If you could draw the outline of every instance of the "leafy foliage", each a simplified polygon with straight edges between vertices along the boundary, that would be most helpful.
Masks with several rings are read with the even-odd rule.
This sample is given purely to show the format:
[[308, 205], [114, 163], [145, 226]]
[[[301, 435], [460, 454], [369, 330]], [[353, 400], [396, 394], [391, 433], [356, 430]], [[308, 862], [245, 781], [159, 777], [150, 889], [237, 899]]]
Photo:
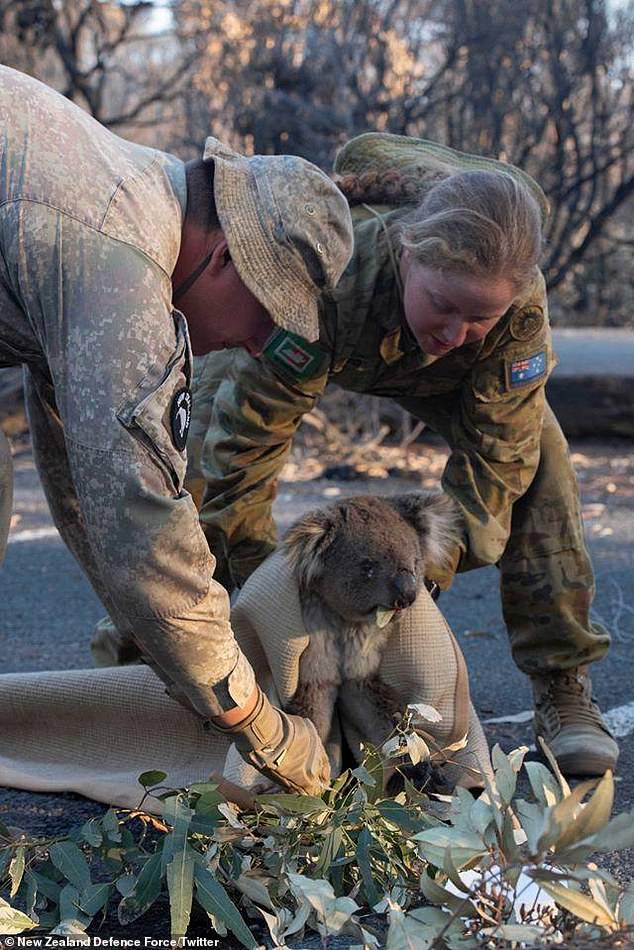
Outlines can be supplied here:
[[[492, 751], [495, 777], [477, 799], [459, 787], [452, 796], [429, 795], [405, 782], [405, 790], [392, 799], [385, 796], [386, 747], [399, 755], [410, 746], [407, 720], [397, 728], [402, 741], [387, 743], [381, 753], [369, 747], [363, 767], [342, 774], [322, 798], [277, 794], [258, 795], [254, 811], [241, 812], [224, 800], [215, 783], [199, 783], [185, 790], [150, 785], [151, 778], [163, 783], [165, 773], [145, 773], [139, 778], [145, 793], [163, 801], [162, 820], [144, 812], [113, 809], [56, 839], [36, 839], [0, 824], [0, 878], [8, 899], [0, 899], [0, 931], [7, 934], [37, 929], [59, 934], [82, 934], [114, 905], [124, 926], [142, 916], [163, 894], [169, 897], [172, 936], [186, 933], [194, 903], [208, 915], [211, 929], [221, 935], [232, 934], [247, 949], [260, 945], [249, 924], [264, 922], [276, 947], [308, 926], [323, 936], [348, 933], [364, 947], [379, 946], [379, 936], [390, 950], [413, 947], [446, 948], [492, 947], [599, 941], [617, 947], [634, 925], [634, 884], [624, 887], [590, 860], [595, 854], [634, 846], [634, 813], [610, 818], [614, 793], [612, 773], [570, 789], [551, 756], [552, 771], [535, 762], [524, 763], [525, 747], [505, 755], [498, 746]], [[370, 927], [362, 915], [370, 909], [386, 916], [387, 934]], [[516, 784], [523, 766], [533, 795], [527, 799], [516, 796]]]

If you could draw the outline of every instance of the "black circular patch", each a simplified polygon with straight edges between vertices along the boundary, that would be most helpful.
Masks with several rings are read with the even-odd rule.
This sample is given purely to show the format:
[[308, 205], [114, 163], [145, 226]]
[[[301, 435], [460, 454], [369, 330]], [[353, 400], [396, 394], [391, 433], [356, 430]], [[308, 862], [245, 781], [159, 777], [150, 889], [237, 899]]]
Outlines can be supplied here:
[[190, 426], [192, 405], [192, 397], [189, 389], [183, 388], [177, 392], [173, 398], [170, 411], [170, 421], [173, 442], [178, 451], [183, 451], [185, 447]]

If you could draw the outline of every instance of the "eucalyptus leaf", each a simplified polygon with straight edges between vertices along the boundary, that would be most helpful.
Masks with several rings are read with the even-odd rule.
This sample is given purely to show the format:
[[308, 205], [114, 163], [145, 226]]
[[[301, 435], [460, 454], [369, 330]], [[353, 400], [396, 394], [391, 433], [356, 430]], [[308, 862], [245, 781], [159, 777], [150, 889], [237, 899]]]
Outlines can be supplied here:
[[450, 848], [454, 865], [459, 869], [469, 864], [476, 858], [486, 854], [486, 849], [480, 837], [475, 834], [470, 834], [444, 827], [438, 827], [413, 835], [414, 840], [420, 842], [419, 848], [424, 858], [437, 867], [442, 868], [446, 850]]
[[9, 865], [9, 877], [11, 882], [10, 893], [11, 899], [15, 896], [21, 884], [25, 868], [25, 847], [17, 847]]
[[34, 929], [37, 925], [27, 915], [16, 909], [11, 907], [8, 902], [0, 898], [0, 932], [4, 935], [11, 935], [23, 933], [25, 931]]
[[247, 950], [257, 950], [258, 944], [245, 922], [237, 908], [231, 900], [223, 887], [206, 868], [196, 865], [194, 873], [196, 888], [196, 898], [206, 912], [220, 918], [227, 927]]
[[531, 761], [524, 763], [524, 767], [528, 776], [532, 791], [538, 801], [545, 807], [553, 806], [557, 804], [563, 797], [561, 790], [555, 778], [552, 774], [543, 764]]
[[105, 814], [101, 820], [101, 826], [103, 831], [110, 841], [115, 842], [121, 842], [121, 832], [118, 819], [116, 813], [113, 809], [109, 809]]
[[364, 827], [358, 836], [356, 853], [357, 857], [357, 861], [362, 877], [364, 889], [368, 905], [372, 908], [381, 901], [383, 897], [383, 890], [380, 889], [372, 873], [370, 861], [370, 849], [374, 842], [372, 837], [366, 826]]
[[50, 858], [53, 864], [78, 891], [85, 889], [90, 882], [90, 869], [82, 852], [76, 845], [69, 841], [63, 841], [52, 844], [49, 850]]
[[496, 784], [498, 792], [503, 802], [508, 805], [511, 801], [515, 791], [517, 779], [517, 773], [513, 768], [509, 759], [503, 752], [497, 743], [492, 750], [492, 762], [495, 773]]
[[[607, 771], [597, 786], [590, 800], [585, 804], [572, 823], [564, 831], [557, 841], [557, 850], [565, 848], [602, 830], [607, 824], [610, 818], [614, 799], [614, 783], [611, 771]], [[577, 793], [577, 787], [572, 794]]]
[[144, 914], [161, 894], [162, 870], [162, 857], [160, 851], [147, 859], [138, 876], [130, 893], [118, 905], [118, 918], [121, 924], [125, 926]]
[[609, 913], [593, 899], [578, 891], [550, 881], [542, 881], [541, 888], [552, 896], [559, 906], [571, 912], [582, 920], [602, 926], [616, 926], [618, 923], [613, 915]]
[[159, 770], [148, 770], [139, 775], [138, 782], [145, 788], [151, 788], [162, 784], [168, 776], [166, 772]]
[[329, 806], [319, 797], [306, 795], [300, 795], [289, 793], [278, 793], [274, 794], [259, 794], [256, 799], [257, 803], [262, 805], [273, 806], [277, 812], [287, 814], [308, 815], [328, 810]]
[[194, 853], [185, 840], [184, 847], [176, 851], [171, 861], [167, 866], [166, 875], [170, 904], [171, 933], [172, 937], [181, 937], [186, 934], [190, 919], [193, 894]]
[[97, 848], [103, 843], [103, 835], [95, 819], [90, 819], [81, 826], [80, 831], [81, 838], [87, 843], [93, 847]]
[[389, 926], [385, 946], [387, 950], [424, 950], [432, 946], [442, 926], [428, 924], [417, 919], [410, 914], [406, 914], [396, 903], [390, 901], [389, 910]]
[[112, 885], [107, 883], [94, 883], [87, 886], [81, 893], [79, 897], [79, 906], [81, 910], [89, 916], [93, 916], [105, 906], [113, 890]]

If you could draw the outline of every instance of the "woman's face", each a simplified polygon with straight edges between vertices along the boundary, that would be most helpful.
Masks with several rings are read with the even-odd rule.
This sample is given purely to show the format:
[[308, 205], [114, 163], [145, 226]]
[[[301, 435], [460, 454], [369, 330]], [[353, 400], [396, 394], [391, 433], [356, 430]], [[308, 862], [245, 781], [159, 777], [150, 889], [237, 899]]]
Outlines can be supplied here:
[[457, 347], [482, 340], [507, 311], [517, 294], [510, 281], [501, 277], [483, 278], [464, 273], [453, 273], [432, 269], [414, 261], [406, 248], [401, 256], [401, 275], [403, 280], [405, 317], [422, 350], [429, 355], [441, 357]]

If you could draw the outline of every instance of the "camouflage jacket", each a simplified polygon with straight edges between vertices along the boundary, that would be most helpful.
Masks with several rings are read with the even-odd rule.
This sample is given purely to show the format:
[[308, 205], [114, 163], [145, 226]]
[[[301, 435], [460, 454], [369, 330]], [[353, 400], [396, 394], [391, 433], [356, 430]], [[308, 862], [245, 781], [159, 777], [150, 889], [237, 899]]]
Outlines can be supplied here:
[[28, 407], [36, 459], [56, 524], [121, 629], [132, 632], [152, 665], [205, 717], [242, 703], [253, 689], [253, 677], [232, 636], [227, 593], [212, 579], [214, 566], [190, 495], [183, 489], [186, 461], [184, 446], [191, 353], [185, 320], [171, 305], [171, 274], [178, 255], [186, 195], [185, 167], [178, 158], [119, 139], [71, 102], [37, 81], [4, 67], [0, 71], [0, 366], [26, 364]]
[[381, 207], [382, 221], [358, 208], [353, 214], [356, 251], [333, 295], [322, 300], [320, 342], [309, 345], [280, 331], [259, 361], [244, 353], [208, 354], [195, 367], [194, 418], [190, 442], [189, 483], [202, 505], [201, 517], [209, 544], [219, 561], [220, 576], [227, 585], [241, 584], [276, 544], [271, 511], [275, 480], [286, 459], [292, 438], [304, 414], [311, 410], [329, 381], [347, 390], [390, 397], [444, 436], [452, 449], [442, 482], [461, 504], [465, 521], [464, 540], [455, 553], [453, 569], [435, 578], [445, 585], [453, 572], [497, 562], [509, 536], [512, 504], [529, 486], [537, 468], [544, 406], [544, 384], [554, 364], [544, 282], [541, 276], [524, 300], [514, 304], [483, 341], [461, 347], [441, 358], [424, 355], [405, 323], [395, 271], [396, 262], [385, 227], [395, 212]]

